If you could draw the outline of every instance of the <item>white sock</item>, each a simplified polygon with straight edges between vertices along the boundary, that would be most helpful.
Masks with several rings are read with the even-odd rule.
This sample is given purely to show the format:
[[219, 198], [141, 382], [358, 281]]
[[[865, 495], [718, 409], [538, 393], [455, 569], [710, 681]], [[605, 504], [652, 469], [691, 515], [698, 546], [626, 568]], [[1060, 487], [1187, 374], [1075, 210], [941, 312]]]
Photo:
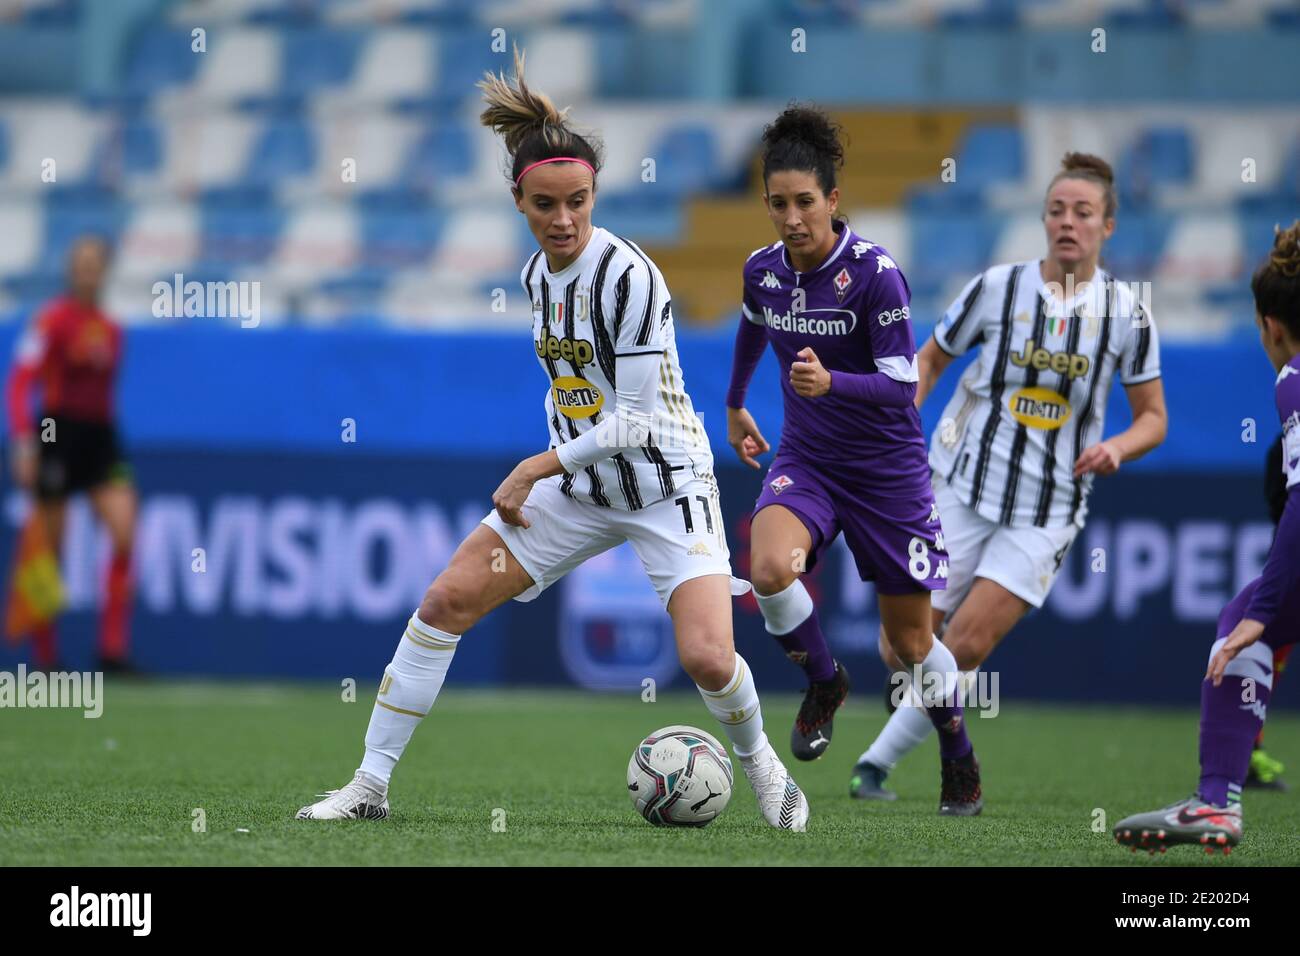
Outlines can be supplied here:
[[722, 689], [712, 692], [696, 685], [709, 711], [722, 725], [733, 746], [736, 756], [742, 758], [751, 756], [766, 747], [768, 742], [763, 730], [763, 723], [760, 704], [752, 674], [747, 664], [739, 654], [735, 654], [735, 667], [732, 677]]
[[[928, 736], [933, 726], [914, 685], [908, 687], [903, 703], [896, 709], [878, 736], [860, 757], [858, 762], [867, 762], [887, 771], [894, 769], [900, 759], [921, 744]], [[945, 674], [943, 685], [946, 695], [960, 678], [963, 689], [973, 686], [978, 671], [958, 672], [955, 659], [948, 648], [936, 639], [929, 653], [921, 665], [922, 675], [934, 671]]]
[[813, 601], [799, 578], [796, 578], [793, 583], [783, 590], [771, 595], [761, 595], [755, 589], [754, 593], [765, 622], [766, 630], [773, 635], [781, 635], [788, 634], [805, 621], [812, 613], [814, 609]]
[[914, 688], [909, 687], [903, 703], [897, 707], [882, 730], [866, 751], [859, 757], [859, 762], [868, 762], [886, 771], [892, 771], [901, 758], [922, 743], [934, 728]]
[[960, 675], [955, 657], [947, 647], [935, 637], [932, 642], [932, 647], [921, 663], [921, 672], [923, 677], [929, 674], [933, 673], [942, 675], [942, 695], [946, 701], [954, 695]]
[[397, 762], [409, 742], [415, 728], [432, 707], [442, 686], [460, 638], [425, 624], [413, 614], [390, 664], [386, 667], [365, 738], [365, 754], [359, 770], [387, 785]]

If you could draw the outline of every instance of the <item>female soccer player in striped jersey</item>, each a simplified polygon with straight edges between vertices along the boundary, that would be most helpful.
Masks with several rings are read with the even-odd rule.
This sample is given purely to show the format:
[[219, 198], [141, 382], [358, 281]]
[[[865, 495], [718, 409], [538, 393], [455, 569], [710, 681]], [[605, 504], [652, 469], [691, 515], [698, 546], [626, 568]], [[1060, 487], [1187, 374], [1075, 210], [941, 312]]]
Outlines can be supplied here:
[[388, 780], [417, 723], [432, 708], [463, 633], [508, 598], [527, 602], [587, 559], [630, 540], [674, 624], [680, 661], [730, 740], [770, 826], [804, 831], [809, 803], [767, 741], [753, 675], [733, 646], [729, 555], [708, 440], [686, 392], [677, 357], [670, 297], [660, 271], [636, 245], [594, 225], [592, 217], [600, 159], [598, 145], [573, 130], [547, 97], [524, 85], [522, 55], [516, 52], [514, 82], [490, 74], [481, 84], [487, 104], [481, 121], [503, 137], [511, 161], [512, 196], [540, 247], [522, 269], [522, 285], [533, 306], [533, 344], [549, 385], [543, 405], [550, 432], [550, 448], [521, 462], [493, 494], [494, 511], [465, 539], [413, 614], [383, 679], [369, 725], [364, 758], [351, 784], [298, 812], [299, 819], [386, 817]]
[[[1044, 259], [994, 266], [971, 280], [946, 312], [920, 354], [919, 406], [951, 361], [978, 344], [980, 356], [966, 369], [931, 441], [929, 458], [950, 555], [948, 588], [934, 597], [934, 625], [964, 672], [972, 674], [1030, 607], [1041, 607], [1086, 516], [1088, 495], [1095, 475], [1108, 475], [1163, 442], [1167, 423], [1156, 329], [1146, 304], [1098, 265], [1103, 245], [1115, 229], [1116, 202], [1110, 165], [1096, 156], [1068, 152], [1049, 187], [1043, 213], [1048, 248]], [[855, 767], [850, 792], [860, 798], [894, 799], [882, 784], [887, 773], [928, 735], [929, 723], [916, 707], [901, 705]], [[1106, 403], [1115, 374], [1125, 387], [1133, 422], [1127, 430], [1101, 441]], [[882, 641], [882, 657], [895, 668], [899, 666]]]
[[743, 462], [758, 468], [754, 457], [769, 447], [743, 402], [747, 385], [769, 340], [788, 375], [782, 382], [785, 417], [781, 443], [756, 504], [751, 537], [751, 576], [767, 629], [807, 674], [810, 685], [792, 731], [792, 750], [800, 760], [818, 759], [830, 742], [833, 716], [848, 692], [848, 675], [831, 657], [811, 599], [798, 575], [815, 564], [842, 529], [862, 579], [875, 582], [884, 627], [898, 656], [918, 668], [932, 695], [922, 716], [940, 731], [942, 766], [941, 814], [972, 815], [981, 810], [978, 767], [955, 696], [958, 669], [951, 653], [931, 633], [931, 590], [944, 588], [947, 556], [931, 486], [919, 416], [913, 402], [917, 379], [916, 352], [909, 316], [909, 289], [900, 269], [885, 249], [858, 236], [836, 214], [839, 192], [834, 178], [844, 156], [838, 128], [819, 110], [795, 106], [784, 111], [763, 133], [764, 201], [780, 241], [752, 253], [744, 266], [742, 307], [727, 405], [730, 442]]
[[1263, 572], [1222, 609], [1201, 692], [1201, 712], [1199, 742], [1201, 776], [1195, 794], [1162, 809], [1129, 816], [1115, 826], [1114, 833], [1119, 843], [1156, 852], [1177, 843], [1191, 843], [1228, 852], [1242, 837], [1241, 793], [1250, 765], [1252, 745], [1263, 726], [1272, 689], [1276, 652], [1300, 641], [1300, 224], [1277, 233], [1269, 258], [1255, 271], [1251, 284], [1261, 342], [1276, 371], [1275, 400], [1283, 431], [1283, 468], [1287, 491], [1285, 505]]

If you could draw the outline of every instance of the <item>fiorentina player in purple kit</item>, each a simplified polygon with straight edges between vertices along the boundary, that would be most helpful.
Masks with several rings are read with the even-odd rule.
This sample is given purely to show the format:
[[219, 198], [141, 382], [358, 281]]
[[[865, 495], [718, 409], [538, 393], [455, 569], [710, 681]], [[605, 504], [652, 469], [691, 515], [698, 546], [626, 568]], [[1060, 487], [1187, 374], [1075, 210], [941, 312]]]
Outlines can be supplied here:
[[1119, 843], [1155, 852], [1177, 843], [1192, 843], [1227, 852], [1240, 841], [1242, 833], [1241, 793], [1248, 771], [1253, 743], [1263, 725], [1272, 688], [1275, 651], [1300, 639], [1300, 224], [1298, 220], [1287, 230], [1278, 232], [1270, 258], [1255, 272], [1251, 283], [1262, 344], [1277, 373], [1275, 389], [1277, 407], [1283, 429], [1283, 470], [1286, 476], [1287, 501], [1262, 574], [1247, 585], [1222, 611], [1201, 692], [1200, 751], [1201, 778], [1195, 795], [1164, 808], [1121, 819], [1113, 831]]
[[830, 743], [833, 715], [848, 694], [848, 674], [831, 656], [810, 596], [799, 579], [843, 531], [862, 579], [875, 582], [883, 628], [899, 658], [918, 671], [927, 712], [939, 732], [943, 772], [940, 814], [975, 815], [981, 808], [978, 766], [955, 694], [958, 667], [950, 651], [932, 636], [930, 592], [945, 587], [947, 560], [918, 413], [913, 403], [918, 377], [907, 282], [887, 250], [854, 234], [835, 214], [839, 197], [835, 179], [844, 157], [838, 129], [820, 110], [792, 105], [763, 133], [764, 200], [780, 241], [751, 253], [743, 269], [743, 304], [727, 401], [729, 442], [751, 468], [768, 445], [743, 403], [747, 385], [769, 340], [787, 376], [782, 382], [785, 418], [780, 444], [755, 507], [751, 538], [751, 577], [766, 627], [809, 678], [810, 684], [792, 731], [792, 750], [799, 760], [818, 759]]

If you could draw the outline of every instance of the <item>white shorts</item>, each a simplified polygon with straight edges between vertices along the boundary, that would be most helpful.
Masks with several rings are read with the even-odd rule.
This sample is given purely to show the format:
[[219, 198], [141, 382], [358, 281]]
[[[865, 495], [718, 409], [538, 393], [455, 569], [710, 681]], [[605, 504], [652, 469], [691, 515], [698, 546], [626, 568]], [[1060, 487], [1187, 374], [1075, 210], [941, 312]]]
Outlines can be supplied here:
[[1064, 558], [1079, 529], [1073, 524], [1058, 529], [1033, 526], [1011, 527], [987, 519], [960, 501], [946, 482], [935, 476], [933, 486], [949, 558], [949, 575], [946, 590], [931, 592], [932, 606], [950, 616], [966, 596], [977, 577], [990, 579], [1038, 609], [1042, 606], [1061, 568]]
[[481, 522], [494, 530], [535, 583], [514, 600], [528, 602], [587, 559], [629, 540], [666, 609], [674, 589], [685, 580], [712, 574], [731, 575], [730, 558], [715, 479], [692, 478], [671, 495], [638, 511], [607, 508], [569, 498], [560, 491], [560, 476], [536, 482], [522, 508], [531, 527], [523, 528], [506, 524], [493, 509]]

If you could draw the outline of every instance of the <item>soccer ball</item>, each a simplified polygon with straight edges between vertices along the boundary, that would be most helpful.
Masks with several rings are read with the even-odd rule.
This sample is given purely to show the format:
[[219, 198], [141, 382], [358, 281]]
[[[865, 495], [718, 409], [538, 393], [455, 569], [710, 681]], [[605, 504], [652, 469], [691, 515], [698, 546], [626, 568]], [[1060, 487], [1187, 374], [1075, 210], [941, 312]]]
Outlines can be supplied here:
[[705, 826], [723, 812], [730, 799], [733, 777], [732, 765], [726, 749], [710, 734], [691, 726], [673, 725], [653, 732], [637, 745], [629, 762], [627, 776], [629, 794], [638, 812], [651, 823], [658, 826]]

